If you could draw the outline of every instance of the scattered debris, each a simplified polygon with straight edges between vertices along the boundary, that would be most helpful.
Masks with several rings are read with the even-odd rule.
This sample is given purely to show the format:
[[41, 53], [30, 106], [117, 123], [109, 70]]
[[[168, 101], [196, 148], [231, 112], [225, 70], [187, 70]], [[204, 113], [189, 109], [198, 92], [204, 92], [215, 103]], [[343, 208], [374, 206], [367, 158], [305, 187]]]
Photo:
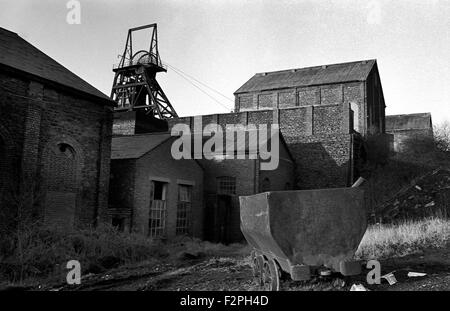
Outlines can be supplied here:
[[393, 197], [376, 208], [374, 219], [382, 219], [382, 223], [391, 223], [389, 222], [405, 219], [413, 220], [437, 215], [445, 217], [450, 215], [450, 170], [441, 168], [425, 174], [413, 181], [413, 183], [397, 192]]
[[431, 207], [435, 205], [435, 202], [433, 201], [431, 202], [426, 204], [425, 207]]
[[426, 273], [414, 272], [408, 272], [407, 276], [410, 277], [423, 277], [427, 275]]
[[85, 280], [95, 276], [96, 275], [92, 273], [88, 273], [86, 274], [82, 276], [81, 275], [81, 280]]
[[353, 284], [350, 290], [351, 291], [370, 291], [370, 290], [365, 288], [362, 284]]
[[392, 272], [387, 274], [380, 277], [386, 279], [388, 281], [389, 285], [393, 285], [398, 282], [397, 281], [394, 274]]
[[321, 270], [320, 273], [321, 276], [330, 276], [332, 272], [333, 271], [326, 269], [328, 270]]
[[346, 284], [345, 280], [341, 279], [342, 278], [338, 278], [333, 281], [332, 286], [336, 288], [344, 288]]

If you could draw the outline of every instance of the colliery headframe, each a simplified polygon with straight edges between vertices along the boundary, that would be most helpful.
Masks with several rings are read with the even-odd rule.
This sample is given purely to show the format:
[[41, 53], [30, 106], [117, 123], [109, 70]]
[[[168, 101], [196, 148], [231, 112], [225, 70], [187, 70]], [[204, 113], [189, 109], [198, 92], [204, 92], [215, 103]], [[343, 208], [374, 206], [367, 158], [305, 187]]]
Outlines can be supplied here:
[[[124, 51], [118, 65], [114, 66], [113, 70], [115, 74], [111, 94], [111, 99], [117, 103], [116, 111], [123, 111], [144, 110], [147, 115], [160, 119], [172, 118], [178, 116], [164, 92], [156, 79], [157, 73], [167, 71], [161, 60], [158, 49], [157, 23], [147, 25], [129, 29]], [[148, 50], [136, 49], [137, 43], [133, 39], [133, 34], [139, 31], [148, 33], [150, 41]]]

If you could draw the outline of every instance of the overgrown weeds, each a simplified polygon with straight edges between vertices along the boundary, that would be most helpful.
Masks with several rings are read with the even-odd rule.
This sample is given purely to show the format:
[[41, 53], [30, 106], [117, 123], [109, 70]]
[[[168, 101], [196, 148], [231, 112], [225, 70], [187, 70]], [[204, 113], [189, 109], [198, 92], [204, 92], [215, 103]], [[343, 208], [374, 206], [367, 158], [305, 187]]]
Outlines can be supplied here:
[[247, 255], [250, 251], [241, 244], [226, 245], [203, 241], [186, 237], [177, 238], [169, 242], [151, 239], [140, 234], [126, 233], [120, 232], [110, 226], [103, 225], [97, 228], [78, 229], [70, 231], [63, 231], [54, 227], [43, 227], [37, 224], [24, 227], [0, 238], [0, 283], [17, 284], [21, 285], [44, 281], [53, 282], [64, 282], [67, 272], [66, 265], [69, 260], [77, 260], [81, 263], [82, 275], [90, 273], [100, 273], [113, 268], [137, 264], [144, 262], [148, 264], [156, 264], [162, 262], [169, 262], [173, 263], [206, 258], [239, 255]]
[[61, 278], [66, 268], [66, 263], [70, 260], [77, 260], [81, 263], [82, 273], [96, 273], [124, 264], [137, 262], [151, 258], [159, 258], [168, 256], [166, 249], [161, 246], [161, 242], [154, 241], [141, 235], [122, 233], [109, 226], [102, 226], [98, 228], [77, 229], [69, 232], [50, 227], [40, 227], [36, 224], [0, 238], [0, 279], [19, 284], [28, 279], [55, 278]]
[[382, 259], [392, 257], [399, 257], [417, 252], [426, 248], [439, 247], [445, 246], [450, 240], [450, 220], [435, 218], [430, 218], [418, 221], [407, 221], [397, 224], [376, 224], [369, 226], [362, 240], [356, 253], [356, 258], [369, 259]]

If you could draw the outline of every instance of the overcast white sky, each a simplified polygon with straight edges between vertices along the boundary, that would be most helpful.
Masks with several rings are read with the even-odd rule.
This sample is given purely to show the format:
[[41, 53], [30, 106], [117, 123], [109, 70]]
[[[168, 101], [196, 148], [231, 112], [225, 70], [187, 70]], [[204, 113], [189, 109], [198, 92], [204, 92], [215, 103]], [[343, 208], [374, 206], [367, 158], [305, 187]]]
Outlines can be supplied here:
[[[423, 112], [432, 112], [434, 124], [450, 118], [450, 1], [366, 1], [335, 0], [325, 1], [272, 1], [216, 0], [212, 1], [138, 0], [81, 0], [81, 25], [69, 25], [66, 21], [66, 0], [0, 0], [0, 26], [15, 32], [105, 93], [109, 96], [113, 77], [112, 65], [118, 61], [117, 55], [122, 53], [128, 28], [151, 23], [158, 23], [159, 49], [162, 60], [233, 99], [233, 92], [257, 72], [261, 72], [377, 58], [388, 114]], [[217, 103], [194, 87], [172, 70], [158, 75], [159, 81], [179, 115], [187, 115], [226, 112], [233, 109], [233, 102], [210, 92], [222, 105]]]

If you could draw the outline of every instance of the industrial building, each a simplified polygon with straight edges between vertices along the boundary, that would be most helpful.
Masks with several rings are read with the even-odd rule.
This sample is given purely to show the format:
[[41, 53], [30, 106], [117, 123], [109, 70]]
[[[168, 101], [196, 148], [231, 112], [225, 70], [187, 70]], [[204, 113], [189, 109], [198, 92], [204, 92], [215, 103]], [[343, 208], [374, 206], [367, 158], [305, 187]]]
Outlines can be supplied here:
[[[385, 105], [382, 87], [376, 60], [361, 61], [256, 74], [235, 92], [235, 113], [208, 115], [201, 116], [205, 125], [212, 120], [221, 125], [228, 124], [272, 124], [274, 119], [279, 124], [281, 132], [296, 163], [296, 189], [306, 189], [344, 187], [351, 185], [360, 175], [363, 166], [371, 147], [366, 140], [378, 141], [387, 147], [389, 138], [385, 134]], [[193, 117], [168, 118], [169, 128], [178, 123], [192, 124]]]
[[[370, 60], [257, 74], [235, 92], [235, 112], [231, 113], [185, 117], [178, 116], [165, 95], [158, 98], [155, 89], [160, 94], [165, 94], [155, 82], [156, 73], [166, 71], [161, 64], [156, 44], [150, 50], [120, 63], [115, 72], [112, 95], [118, 104], [115, 113], [113, 131], [113, 151], [110, 206], [111, 221], [128, 230], [153, 235], [155, 224], [165, 224], [159, 236], [168, 238], [176, 236], [181, 192], [179, 180], [188, 180], [193, 192], [202, 190], [202, 198], [193, 196], [189, 219], [190, 228], [184, 233], [218, 242], [232, 242], [242, 239], [239, 226], [239, 196], [274, 190], [348, 187], [359, 177], [370, 148], [365, 139], [372, 136], [383, 139], [385, 132], [385, 106], [382, 88], [376, 61]], [[208, 160], [204, 159], [174, 160], [167, 145], [170, 140], [169, 134], [174, 127], [183, 124], [193, 133], [200, 131], [212, 123], [224, 129], [228, 125], [254, 126], [280, 124], [280, 165], [273, 171], [260, 170], [258, 160], [240, 159]], [[164, 182], [169, 194], [162, 219], [152, 223], [156, 201], [152, 201], [152, 189], [156, 182]], [[199, 174], [189, 173], [192, 178], [185, 177], [184, 168], [197, 169]], [[135, 143], [139, 154], [127, 154]], [[122, 192], [128, 199], [124, 201], [116, 198]], [[129, 31], [128, 38], [135, 32], [146, 28], [137, 28]], [[201, 121], [201, 129], [195, 128], [196, 119]], [[157, 147], [158, 143], [164, 136], [168, 140]], [[127, 44], [123, 55], [131, 55]], [[168, 169], [162, 172], [155, 163]], [[156, 26], [148, 25], [151, 30], [156, 31]], [[119, 82], [121, 74], [127, 76]]]
[[433, 127], [430, 113], [416, 113], [412, 114], [390, 115], [386, 116], [386, 132], [393, 135], [393, 150], [396, 152], [401, 152], [406, 151], [408, 143], [419, 140], [433, 140]]
[[[13, 33], [2, 29], [0, 33], [0, 44], [5, 52], [0, 57], [1, 78], [0, 107], [7, 112], [0, 116], [0, 164], [4, 173], [1, 178], [2, 202], [6, 202], [6, 193], [25, 195], [31, 199], [33, 214], [39, 215], [49, 224], [59, 224], [69, 228], [79, 224], [93, 224], [103, 221], [128, 232], [136, 232], [156, 238], [171, 239], [182, 234], [218, 242], [230, 243], [241, 239], [238, 197], [265, 191], [345, 187], [351, 185], [360, 175], [369, 154], [373, 153], [369, 141], [387, 142], [385, 131], [385, 102], [376, 60], [369, 60], [255, 74], [235, 92], [235, 111], [231, 113], [184, 117], [178, 116], [156, 79], [157, 74], [167, 71], [158, 53], [156, 24], [129, 29], [126, 44], [119, 64], [115, 65], [111, 97], [106, 96]], [[279, 125], [280, 132], [267, 141], [267, 147], [275, 136], [280, 141], [276, 167], [271, 170], [260, 169], [264, 161], [258, 149], [254, 150], [246, 142], [233, 148], [244, 150], [244, 158], [235, 158], [235, 152], [216, 153], [213, 158], [174, 159], [171, 148], [178, 136], [170, 136], [175, 125], [185, 125], [194, 138], [211, 124], [221, 128], [231, 125], [258, 128], [257, 135], [261, 134], [259, 126]], [[151, 43], [148, 51], [133, 51], [133, 34], [137, 31], [150, 31]], [[196, 119], [202, 123], [201, 129], [195, 128]]]
[[83, 225], [94, 225], [106, 215], [109, 178], [111, 135], [114, 102], [105, 95], [13, 32], [0, 28], [0, 203], [0, 228], [5, 229], [14, 226], [17, 221], [40, 220], [49, 225], [65, 229], [69, 229]]
[[110, 194], [110, 207], [108, 211], [111, 217], [112, 224], [127, 232], [135, 232], [158, 238], [171, 238], [177, 235], [188, 235], [199, 238], [203, 238], [203, 222], [198, 220], [203, 219], [203, 169], [196, 160], [174, 160], [170, 153], [171, 145], [175, 138], [168, 133], [149, 133], [136, 135], [113, 137], [112, 144], [111, 179]]

